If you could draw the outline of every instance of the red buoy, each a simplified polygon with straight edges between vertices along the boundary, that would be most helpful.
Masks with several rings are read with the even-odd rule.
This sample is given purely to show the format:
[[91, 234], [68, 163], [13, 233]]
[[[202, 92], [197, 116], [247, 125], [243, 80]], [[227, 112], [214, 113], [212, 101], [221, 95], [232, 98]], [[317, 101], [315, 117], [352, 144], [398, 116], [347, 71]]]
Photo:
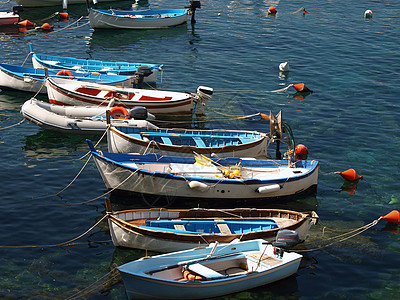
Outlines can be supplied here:
[[396, 210], [391, 211], [391, 212], [384, 216], [382, 216], [382, 220], [383, 219], [392, 224], [400, 224], [400, 212]]
[[51, 24], [45, 23], [41, 26], [40, 27], [41, 29], [45, 31], [51, 31], [53, 28], [53, 26], [49, 25]]
[[277, 12], [276, 8], [272, 6], [270, 8], [269, 6], [268, 13], [269, 14], [276, 14]]
[[313, 91], [306, 87], [304, 83], [299, 83], [297, 84], [293, 84], [293, 86], [296, 90], [298, 92], [308, 93], [308, 92], [312, 93]]
[[302, 144], [298, 144], [295, 149], [295, 159], [298, 160], [306, 160], [308, 155], [308, 151], [307, 147]]
[[60, 19], [64, 20], [68, 20], [69, 16], [68, 13], [63, 13], [59, 12], [58, 14], [59, 14]]
[[32, 27], [36, 26], [36, 24], [29, 21], [29, 20], [25, 20], [18, 23], [18, 25], [25, 27]]
[[355, 181], [361, 179], [363, 179], [363, 176], [359, 176], [354, 169], [349, 169], [343, 172], [336, 172], [336, 173], [341, 175], [344, 178], [349, 181]]

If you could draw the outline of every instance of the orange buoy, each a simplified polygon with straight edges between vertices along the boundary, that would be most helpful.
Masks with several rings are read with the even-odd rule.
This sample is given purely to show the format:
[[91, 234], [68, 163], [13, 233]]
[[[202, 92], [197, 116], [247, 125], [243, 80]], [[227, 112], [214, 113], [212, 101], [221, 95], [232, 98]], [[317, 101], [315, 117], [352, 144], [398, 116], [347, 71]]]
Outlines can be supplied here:
[[313, 91], [306, 87], [304, 83], [299, 83], [297, 84], [293, 84], [293, 86], [296, 90], [297, 92], [308, 93], [308, 92], [312, 93]]
[[66, 76], [73, 77], [73, 75], [71, 71], [67, 70], [61, 70], [57, 72], [56, 75], [61, 76]]
[[261, 117], [261, 120], [270, 120], [270, 116], [266, 114], [264, 114], [260, 112], [259, 113]]
[[58, 14], [60, 18], [60, 19], [64, 20], [68, 20], [69, 16], [68, 13], [62, 12], [64, 13], [60, 13], [60, 11]]
[[308, 151], [307, 147], [302, 144], [298, 144], [295, 148], [295, 159], [298, 160], [306, 160], [308, 155]]
[[269, 6], [268, 13], [269, 14], [276, 14], [277, 12], [276, 8], [272, 6], [270, 8]]
[[127, 109], [121, 106], [116, 106], [111, 108], [110, 113], [111, 117], [115, 119], [125, 119], [129, 117], [129, 113]]
[[49, 25], [51, 24], [45, 23], [41, 26], [40, 27], [41, 29], [45, 31], [50, 31], [52, 30], [54, 26]]
[[310, 13], [304, 9], [306, 8], [303, 8], [303, 15], [305, 15], [306, 13]]
[[25, 20], [18, 23], [18, 25], [25, 27], [32, 27], [36, 26], [36, 24], [29, 21], [29, 20]]
[[400, 224], [400, 212], [396, 210], [391, 211], [391, 212], [384, 216], [382, 216], [382, 220], [383, 219], [390, 223], [395, 224]]
[[344, 178], [349, 181], [355, 181], [361, 179], [363, 179], [363, 176], [359, 176], [354, 169], [349, 169], [343, 172], [334, 172], [338, 174], [339, 174]]
[[183, 274], [184, 279], [187, 280], [199, 280], [203, 279], [203, 277], [192, 272], [188, 270], [185, 270]]

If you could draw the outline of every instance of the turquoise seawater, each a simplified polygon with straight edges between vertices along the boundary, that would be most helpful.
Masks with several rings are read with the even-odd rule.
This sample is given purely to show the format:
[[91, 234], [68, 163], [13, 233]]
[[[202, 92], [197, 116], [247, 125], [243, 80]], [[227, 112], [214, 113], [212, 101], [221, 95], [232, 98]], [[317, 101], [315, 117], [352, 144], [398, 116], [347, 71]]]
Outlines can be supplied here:
[[[291, 125], [296, 142], [304, 144], [309, 148], [309, 158], [320, 161], [320, 174], [317, 195], [287, 203], [285, 207], [303, 210], [315, 209], [320, 217], [320, 224], [312, 228], [309, 239], [299, 248], [312, 250], [320, 244], [324, 227], [340, 230], [360, 227], [395, 209], [400, 210], [400, 164], [397, 156], [400, 146], [400, 111], [399, 107], [400, 61], [400, 2], [387, 0], [379, 1], [267, 1], [263, 0], [215, 1], [207, 0], [196, 13], [197, 23], [167, 29], [132, 31], [93, 31], [87, 23], [85, 5], [69, 5], [69, 21], [53, 18], [45, 21], [55, 26], [52, 33], [44, 33], [35, 31], [21, 32], [16, 28], [0, 27], [0, 55], [2, 63], [30, 65], [28, 43], [32, 42], [37, 53], [107, 60], [158, 63], [164, 64], [164, 72], [156, 86], [164, 89], [194, 92], [199, 84], [214, 88], [214, 96], [207, 105], [203, 126], [207, 128], [232, 128], [267, 131], [270, 125], [266, 121], [221, 119], [222, 114], [238, 116], [282, 111], [284, 121]], [[79, 160], [87, 151], [86, 136], [66, 135], [45, 130], [27, 121], [17, 126], [6, 128], [21, 121], [20, 106], [32, 96], [24, 92], [2, 91], [0, 97], [0, 169], [1, 189], [0, 204], [2, 208], [0, 232], [0, 298], [64, 299], [75, 295], [85, 299], [125, 299], [124, 285], [118, 278], [110, 281], [112, 267], [143, 256], [146, 252], [115, 248], [111, 242], [106, 222], [102, 222], [88, 234], [68, 245], [49, 247], [72, 239], [84, 233], [105, 215], [104, 197], [88, 202], [104, 193], [105, 187], [93, 162], [89, 163], [74, 183], [59, 195], [55, 195], [70, 183], [84, 165], [86, 158]], [[315, 251], [305, 252], [301, 267], [295, 276], [263, 287], [224, 297], [228, 299], [398, 299], [400, 287], [400, 238], [397, 226], [389, 226], [381, 220], [375, 227], [349, 240]], [[334, 172], [353, 168], [365, 178], [359, 181], [354, 194], [341, 191], [344, 180]], [[63, 8], [59, 7], [27, 9], [22, 13], [23, 19], [40, 20]], [[315, 92], [303, 98], [296, 95], [293, 88], [282, 94], [269, 92], [300, 81]], [[182, 8], [188, 2], [173, 0], [149, 0], [139, 6], [154, 8]], [[100, 7], [129, 9], [133, 1], [104, 2]], [[285, 78], [279, 75], [278, 65], [289, 60], [290, 71]], [[0, 3], [0, 11], [8, 11], [15, 2]], [[268, 16], [267, 9], [274, 5], [279, 12], [274, 16]], [[364, 12], [367, 8], [373, 11], [373, 19], [364, 19]], [[304, 6], [309, 14], [294, 13]], [[140, 199], [130, 205], [144, 206]], [[268, 207], [270, 203], [264, 202], [259, 206]]]

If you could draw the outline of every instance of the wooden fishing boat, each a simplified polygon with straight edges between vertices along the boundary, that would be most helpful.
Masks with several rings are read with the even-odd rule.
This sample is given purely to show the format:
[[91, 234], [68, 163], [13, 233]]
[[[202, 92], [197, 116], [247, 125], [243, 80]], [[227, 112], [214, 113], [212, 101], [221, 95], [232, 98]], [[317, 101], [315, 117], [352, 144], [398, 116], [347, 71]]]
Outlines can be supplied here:
[[0, 26], [9, 25], [13, 25], [18, 23], [19, 21], [19, 13], [24, 10], [23, 9], [21, 6], [14, 6], [12, 12], [0, 12]]
[[107, 204], [108, 221], [113, 244], [117, 246], [160, 252], [168, 252], [185, 250], [200, 246], [205, 246], [213, 242], [224, 243], [229, 243], [236, 239], [242, 240], [263, 239], [271, 242], [275, 240], [278, 233], [282, 230], [291, 230], [296, 232], [299, 239], [295, 243], [304, 241], [311, 226], [317, 223], [319, 217], [315, 212], [307, 213], [278, 209], [262, 209], [246, 208], [224, 209], [204, 209], [200, 208], [188, 209], [164, 209], [160, 208], [142, 209], [132, 209], [112, 212], [109, 203]]
[[[47, 89], [45, 85], [45, 79], [46, 75], [44, 69], [38, 69], [0, 63], [0, 88], [5, 89], [14, 89], [27, 92], [42, 93], [47, 93]], [[48, 77], [54, 77], [65, 78], [75, 80], [89, 82], [94, 82], [100, 84], [116, 85], [121, 86], [126, 86], [128, 87], [133, 85], [134, 78], [132, 76], [128, 76], [111, 74], [103, 74], [94, 72], [80, 72], [61, 70], [48, 70]]]
[[89, 19], [91, 27], [95, 29], [150, 29], [171, 27], [179, 25], [187, 22], [188, 9], [170, 9], [148, 10], [133, 11], [131, 10], [119, 10], [111, 9], [107, 10], [95, 9], [89, 8]]
[[198, 155], [193, 157], [164, 156], [156, 154], [148, 154], [144, 155], [98, 152], [90, 141], [87, 141], [98, 169], [107, 188], [146, 196], [151, 195], [181, 199], [209, 200], [213, 199], [224, 200], [263, 199], [284, 197], [296, 195], [309, 190], [315, 190], [318, 182], [318, 173], [319, 165], [317, 161], [303, 160], [299, 161], [283, 160], [257, 160], [253, 158], [237, 158], [211, 159]]
[[109, 74], [126, 75], [130, 76], [135, 75], [141, 65], [147, 67], [152, 71], [144, 79], [144, 81], [149, 83], [156, 82], [159, 71], [162, 70], [163, 65], [159, 64], [140, 63], [118, 62], [109, 62], [97, 60], [81, 59], [41, 54], [34, 53], [33, 46], [29, 42], [30, 52], [32, 55], [32, 63], [35, 68], [44, 68], [60, 70], [60, 69], [73, 71], [88, 72], [96, 72]]
[[[88, 107], [81, 106], [77, 107], [71, 106], [64, 106], [56, 105], [41, 101], [32, 98], [24, 103], [21, 109], [21, 114], [30, 121], [46, 129], [69, 133], [86, 134], [103, 134], [107, 128], [106, 110], [113, 108], [96, 107], [92, 106]], [[155, 117], [145, 111], [136, 108], [132, 110], [127, 118], [121, 119], [116, 115], [109, 120], [112, 125], [120, 125], [145, 128], [156, 128], [156, 126], [146, 120]], [[113, 112], [117, 113], [118, 109]]]
[[48, 78], [46, 83], [49, 101], [54, 104], [65, 105], [86, 105], [107, 106], [113, 98], [117, 103], [128, 108], [136, 106], [142, 106], [147, 108], [149, 112], [155, 114], [190, 113], [194, 111], [198, 114], [203, 114], [205, 106], [208, 100], [212, 95], [212, 89], [205, 87], [199, 87], [196, 94], [178, 92], [155, 90], [117, 87], [92, 83], [86, 83], [58, 78]]
[[129, 300], [130, 299], [199, 299], [216, 297], [250, 289], [289, 277], [297, 272], [302, 258], [300, 254], [293, 252], [286, 252], [282, 249], [266, 243], [262, 240], [254, 240], [220, 245], [216, 243], [206, 247], [202, 247], [150, 257], [145, 257], [122, 265], [117, 268], [121, 274]]
[[253, 157], [266, 158], [268, 143], [270, 139], [268, 134], [255, 131], [214, 129], [215, 130], [181, 129], [157, 128], [149, 129], [137, 128], [122, 126], [111, 126], [107, 133], [108, 151], [116, 153], [138, 153], [143, 154], [153, 152], [164, 155], [175, 156], [193, 156], [193, 152], [209, 156], [216, 155], [221, 158], [224, 157]]
[[[35, 7], [54, 6], [61, 6], [63, 2], [62, 0], [13, 0], [17, 3], [25, 7]], [[68, 5], [69, 4], [84, 4], [88, 1], [86, 0], [67, 0]], [[97, 2], [115, 2], [119, 0], [117, 0], [97, 0]]]

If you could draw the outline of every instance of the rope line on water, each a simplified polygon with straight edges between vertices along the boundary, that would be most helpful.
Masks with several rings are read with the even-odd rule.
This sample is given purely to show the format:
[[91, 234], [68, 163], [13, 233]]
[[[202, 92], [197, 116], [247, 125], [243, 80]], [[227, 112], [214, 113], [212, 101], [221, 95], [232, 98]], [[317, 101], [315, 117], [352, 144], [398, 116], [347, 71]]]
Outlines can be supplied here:
[[17, 126], [21, 124], [26, 120], [24, 119], [21, 120], [21, 121], [17, 123], [6, 127], [0, 128], [0, 130], [5, 130], [15, 126]]
[[93, 290], [93, 291], [96, 289], [88, 290], [91, 288], [106, 277], [107, 276], [114, 273], [114, 275], [103, 284], [106, 284], [113, 281], [119, 274], [119, 272], [116, 272], [115, 269], [112, 269], [112, 270], [104, 275], [94, 282], [90, 284], [90, 285], [79, 291], [64, 300], [68, 300], [73, 299], [79, 296], [80, 297], [82, 297], [88, 294], [89, 293]]
[[72, 239], [71, 240], [56, 244], [35, 245], [28, 245], [16, 246], [4, 245], [0, 245], [0, 248], [31, 248], [50, 247], [56, 247], [66, 245], [82, 237], [88, 233], [92, 230], [108, 216], [108, 214], [105, 214], [104, 216], [91, 227], [86, 231], [80, 235]]
[[327, 239], [327, 240], [331, 240], [336, 239], [342, 237], [344, 237], [340, 239], [332, 242], [315, 248], [303, 250], [288, 250], [291, 252], [309, 252], [321, 250], [324, 248], [331, 246], [338, 243], [343, 242], [360, 234], [371, 228], [377, 224], [381, 219], [381, 216], [379, 219], [375, 220], [368, 224], [360, 227], [361, 228], [354, 229], [346, 233]]

